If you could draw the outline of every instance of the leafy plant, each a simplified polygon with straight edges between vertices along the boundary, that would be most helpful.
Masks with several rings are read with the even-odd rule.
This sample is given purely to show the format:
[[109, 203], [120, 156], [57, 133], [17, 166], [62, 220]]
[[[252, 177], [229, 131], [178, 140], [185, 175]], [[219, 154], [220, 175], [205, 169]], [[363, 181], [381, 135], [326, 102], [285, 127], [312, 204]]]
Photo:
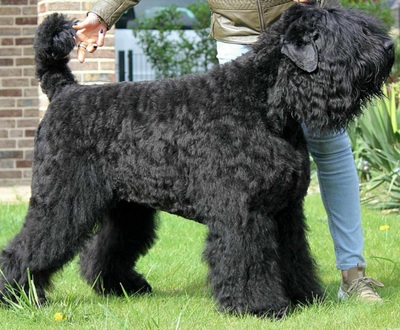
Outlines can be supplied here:
[[384, 90], [385, 98], [377, 100], [369, 105], [364, 114], [349, 131], [349, 135], [351, 139], [355, 157], [363, 182], [361, 187], [363, 192], [364, 197], [363, 201], [372, 204], [377, 207], [384, 209], [400, 208], [400, 108], [399, 103], [400, 83], [391, 85]]
[[[6, 283], [5, 287], [5, 291], [3, 297], [4, 302], [7, 303], [10, 308], [17, 313], [24, 312], [27, 317], [31, 319], [34, 319], [42, 305], [39, 299], [34, 282], [28, 269], [27, 271], [28, 281], [28, 289], [27, 291], [17, 283], [16, 284], [17, 288], [14, 288], [10, 283]], [[0, 269], [0, 277], [6, 279], [5, 275], [4, 275]]]
[[133, 31], [134, 35], [139, 39], [139, 44], [145, 54], [149, 59], [156, 72], [156, 77], [175, 77], [190, 73], [204, 72], [210, 69], [216, 62], [216, 50], [214, 41], [208, 34], [210, 12], [206, 2], [202, 1], [188, 6], [189, 10], [194, 13], [197, 22], [193, 30], [197, 37], [193, 38], [188, 37], [183, 28], [183, 24], [181, 20], [182, 13], [177, 6], [169, 6], [159, 11], [155, 16], [150, 18], [138, 19], [137, 27]]
[[382, 20], [385, 24], [388, 30], [394, 25], [394, 20], [388, 0], [382, 0], [378, 1], [372, 0], [340, 0], [341, 4], [345, 7], [361, 10], [366, 12], [377, 17]]
[[394, 42], [395, 56], [395, 60], [390, 74], [390, 78], [391, 82], [393, 82], [398, 81], [398, 80], [400, 76], [400, 47], [399, 40], [400, 36], [399, 31], [400, 30], [396, 29], [396, 34], [395, 32], [392, 36]]

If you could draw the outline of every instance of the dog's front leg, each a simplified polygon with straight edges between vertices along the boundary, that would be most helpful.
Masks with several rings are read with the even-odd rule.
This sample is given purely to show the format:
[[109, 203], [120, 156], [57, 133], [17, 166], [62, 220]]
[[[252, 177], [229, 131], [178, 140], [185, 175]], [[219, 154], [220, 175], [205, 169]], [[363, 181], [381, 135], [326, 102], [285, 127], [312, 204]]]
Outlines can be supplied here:
[[279, 266], [276, 236], [277, 232], [273, 222], [262, 212], [252, 212], [249, 219], [235, 219], [231, 222], [214, 221], [209, 227], [209, 235], [207, 239], [207, 245], [205, 256], [210, 268], [209, 276], [214, 296], [223, 311], [240, 314], [247, 313], [260, 316], [280, 317], [284, 315], [289, 304], [289, 300], [282, 286], [282, 280]]
[[316, 299], [321, 299], [323, 295], [317, 274], [317, 269], [316, 264], [312, 258], [306, 235], [306, 231], [307, 227], [303, 210], [302, 201], [294, 201], [288, 206], [276, 215], [276, 221], [279, 225], [277, 226], [279, 234], [279, 251], [281, 268], [284, 286], [287, 294], [293, 304], [307, 304], [312, 303]]

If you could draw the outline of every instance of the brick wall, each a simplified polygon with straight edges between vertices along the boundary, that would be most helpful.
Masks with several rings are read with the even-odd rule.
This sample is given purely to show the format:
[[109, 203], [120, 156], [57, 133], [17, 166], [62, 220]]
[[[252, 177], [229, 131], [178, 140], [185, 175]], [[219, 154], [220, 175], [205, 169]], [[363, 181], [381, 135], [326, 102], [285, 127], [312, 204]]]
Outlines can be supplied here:
[[[31, 177], [31, 171], [34, 135], [38, 124], [48, 104], [46, 96], [42, 94], [34, 76], [33, 55], [33, 37], [37, 24], [41, 22], [45, 16], [55, 11], [64, 13], [74, 18], [83, 19], [94, 1], [78, 1], [70, 0], [66, 1], [8, 0], [0, 0], [0, 132], [0, 185], [8, 185], [29, 184]], [[88, 54], [86, 62], [82, 65], [77, 61], [75, 51], [71, 55], [70, 66], [79, 81], [84, 84], [113, 82], [115, 79], [114, 43], [112, 30], [107, 33], [105, 46], [98, 50], [93, 54]]]

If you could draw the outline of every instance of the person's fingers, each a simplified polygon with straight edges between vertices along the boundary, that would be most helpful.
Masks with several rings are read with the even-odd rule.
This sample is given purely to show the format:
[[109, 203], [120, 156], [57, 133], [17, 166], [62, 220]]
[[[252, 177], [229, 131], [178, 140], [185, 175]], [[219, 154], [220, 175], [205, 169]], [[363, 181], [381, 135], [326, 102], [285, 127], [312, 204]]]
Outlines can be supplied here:
[[87, 46], [81, 42], [81, 43], [78, 44], [77, 52], [77, 56], [80, 63], [83, 63], [85, 61], [86, 51]]
[[99, 28], [85, 28], [77, 31], [75, 35], [76, 43], [83, 42], [88, 45], [91, 44], [96, 44], [100, 47], [104, 45], [106, 32], [106, 28], [100, 24]]
[[100, 47], [101, 47], [105, 44], [104, 43], [106, 32], [107, 31], [103, 28], [101, 28], [98, 33], [98, 38], [96, 44]]
[[101, 24], [96, 15], [92, 13], [89, 13], [87, 17], [81, 22], [78, 22], [72, 27], [76, 30], [80, 30], [85, 28], [89, 28], [93, 27], [94, 28], [97, 26], [101, 25]]
[[74, 28], [72, 29], [79, 30], [86, 28], [88, 25], [86, 21], [82, 21], [84, 22], [80, 22], [72, 26]]
[[82, 30], [78, 30], [76, 34], [75, 33], [75, 38], [78, 43], [81, 42], [90, 43], [91, 40], [88, 39], [92, 39], [90, 35], [89, 35], [85, 29]]
[[91, 44], [87, 46], [86, 51], [90, 53], [91, 53], [95, 52], [98, 46], [97, 44]]
[[105, 36], [107, 29], [105, 25], [101, 23], [97, 15], [90, 12], [83, 22], [79, 22], [72, 27], [77, 31], [75, 35], [75, 41], [78, 47], [77, 51], [77, 55], [79, 62], [84, 63], [86, 55], [86, 51], [89, 53], [94, 53], [98, 47], [103, 46], [105, 41]]

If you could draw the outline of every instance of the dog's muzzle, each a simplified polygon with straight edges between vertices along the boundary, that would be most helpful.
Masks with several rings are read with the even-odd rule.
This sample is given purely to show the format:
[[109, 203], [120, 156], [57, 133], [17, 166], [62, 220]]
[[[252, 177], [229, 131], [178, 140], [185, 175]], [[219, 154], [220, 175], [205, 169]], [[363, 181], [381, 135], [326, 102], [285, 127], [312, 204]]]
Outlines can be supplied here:
[[385, 50], [390, 51], [394, 48], [394, 43], [392, 39], [389, 39], [385, 41], [384, 46]]

